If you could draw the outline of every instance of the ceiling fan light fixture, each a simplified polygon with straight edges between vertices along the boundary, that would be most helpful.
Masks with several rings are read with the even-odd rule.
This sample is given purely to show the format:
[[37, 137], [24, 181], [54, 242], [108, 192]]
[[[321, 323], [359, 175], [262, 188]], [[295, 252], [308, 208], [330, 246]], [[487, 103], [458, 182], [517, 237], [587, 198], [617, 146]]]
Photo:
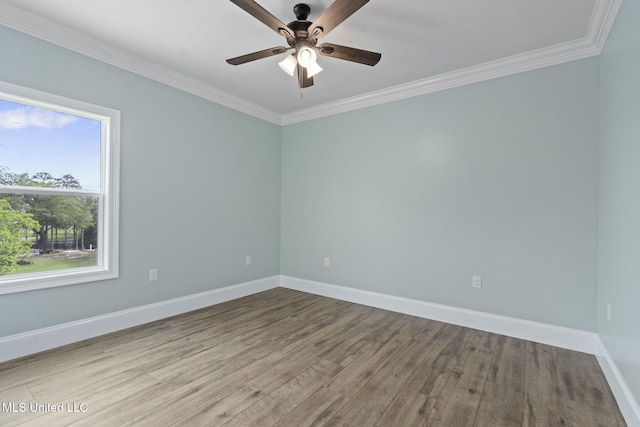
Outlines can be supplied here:
[[282, 61], [278, 63], [278, 64], [282, 70], [286, 72], [289, 76], [294, 76], [295, 68], [296, 70], [297, 62], [295, 56], [292, 54], [286, 56], [286, 58]]
[[316, 62], [306, 68], [307, 70], [307, 75], [308, 77], [312, 77], [321, 72], [324, 69]]
[[298, 79], [298, 84], [301, 89], [314, 85], [312, 77], [323, 70], [316, 62], [318, 54], [342, 60], [373, 66], [381, 60], [381, 54], [360, 49], [327, 43], [317, 46], [318, 40], [328, 34], [350, 16], [366, 4], [370, 0], [333, 0], [332, 4], [323, 11], [314, 23], [307, 20], [310, 12], [309, 5], [301, 3], [294, 6], [296, 21], [286, 24], [273, 15], [261, 6], [254, 0], [230, 0], [235, 4], [274, 31], [285, 38], [289, 47], [279, 46], [231, 58], [225, 61], [231, 65], [237, 65], [281, 54], [293, 49], [294, 53], [283, 59], [279, 65], [286, 73], [293, 77], [297, 71]]
[[297, 57], [297, 61], [302, 67], [307, 68], [312, 65], [316, 63], [317, 55], [314, 49], [308, 46], [305, 46], [298, 50]]

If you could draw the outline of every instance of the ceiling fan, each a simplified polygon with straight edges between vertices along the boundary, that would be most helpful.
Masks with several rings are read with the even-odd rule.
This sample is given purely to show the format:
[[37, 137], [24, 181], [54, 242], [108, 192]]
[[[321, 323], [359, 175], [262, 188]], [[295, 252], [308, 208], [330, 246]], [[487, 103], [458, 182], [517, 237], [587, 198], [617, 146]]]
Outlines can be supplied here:
[[311, 8], [306, 4], [296, 4], [293, 9], [297, 20], [285, 24], [253, 0], [230, 0], [235, 4], [278, 33], [286, 38], [289, 47], [279, 46], [225, 60], [232, 65], [238, 65], [280, 54], [294, 49], [295, 53], [287, 56], [283, 61], [279, 63], [280, 67], [292, 77], [297, 70], [299, 88], [305, 88], [313, 85], [313, 76], [323, 70], [316, 62], [317, 54], [372, 66], [376, 65], [381, 58], [381, 54], [364, 50], [328, 43], [316, 46], [318, 40], [326, 35], [370, 0], [335, 0], [314, 23], [307, 20]]

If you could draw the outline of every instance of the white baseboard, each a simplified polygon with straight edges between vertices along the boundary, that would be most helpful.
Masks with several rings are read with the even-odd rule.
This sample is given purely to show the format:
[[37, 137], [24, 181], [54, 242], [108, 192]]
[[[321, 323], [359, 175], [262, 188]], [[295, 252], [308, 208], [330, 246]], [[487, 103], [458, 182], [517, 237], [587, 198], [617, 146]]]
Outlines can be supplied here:
[[142, 306], [72, 322], [0, 338], [0, 362], [9, 360], [90, 338], [176, 315], [275, 288], [279, 286], [280, 276], [270, 277], [178, 298]]
[[592, 354], [600, 354], [600, 344], [596, 334], [567, 328], [437, 304], [286, 276], [274, 276], [262, 279], [107, 314], [0, 338], [0, 362], [5, 361], [138, 325], [194, 310], [278, 287], [278, 286], [388, 310], [473, 328]]
[[503, 316], [395, 296], [286, 276], [281, 276], [281, 286], [287, 288], [402, 313], [495, 333], [591, 354], [596, 354], [597, 348], [597, 337], [595, 333]]
[[632, 427], [640, 427], [640, 408], [615, 364], [597, 334], [578, 330], [426, 302], [287, 276], [273, 276], [231, 286], [81, 320], [0, 338], [0, 362], [9, 360], [90, 338], [250, 295], [280, 286], [291, 289], [444, 322], [500, 334], [596, 355], [628, 425]]
[[640, 427], [640, 406], [627, 385], [614, 360], [610, 355], [603, 342], [597, 337], [598, 351], [596, 355], [598, 361], [610, 387], [615, 397], [619, 407], [629, 427]]
[[612, 359], [597, 334], [573, 329], [453, 307], [357, 289], [281, 275], [282, 287], [406, 314], [440, 321], [531, 341], [595, 355], [599, 363], [629, 427], [640, 427], [640, 407], [634, 397]]

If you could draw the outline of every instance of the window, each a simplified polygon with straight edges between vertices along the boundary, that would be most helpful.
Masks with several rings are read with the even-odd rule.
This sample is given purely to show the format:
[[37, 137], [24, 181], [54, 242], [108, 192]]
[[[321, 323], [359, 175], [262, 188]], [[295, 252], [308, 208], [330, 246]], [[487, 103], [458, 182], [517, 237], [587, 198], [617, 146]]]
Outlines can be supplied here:
[[120, 113], [114, 110], [18, 86], [0, 82], [0, 294], [16, 292], [114, 278], [118, 276], [118, 192], [119, 170], [119, 129]]

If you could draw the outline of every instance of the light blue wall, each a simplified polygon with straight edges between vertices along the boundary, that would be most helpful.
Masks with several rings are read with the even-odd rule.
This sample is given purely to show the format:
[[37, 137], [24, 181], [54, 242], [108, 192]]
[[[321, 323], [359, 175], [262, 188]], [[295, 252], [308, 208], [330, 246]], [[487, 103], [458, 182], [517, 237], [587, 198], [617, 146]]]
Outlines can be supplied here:
[[[281, 273], [291, 276], [595, 332], [598, 188], [599, 66], [597, 57], [338, 115], [287, 126], [283, 130]], [[482, 275], [483, 290], [471, 288], [471, 275]], [[332, 260], [329, 268], [324, 267], [324, 256]]]
[[[314, 280], [526, 319], [599, 333], [637, 399], [640, 395], [640, 281], [640, 84], [640, 0], [625, 0], [602, 56], [281, 128], [0, 26], [1, 80], [102, 105], [122, 111], [120, 279], [0, 296], [0, 337], [265, 277], [280, 273]], [[148, 268], [160, 268], [160, 282], [148, 283]], [[471, 275], [483, 275], [483, 290], [471, 289]], [[611, 324], [604, 317], [607, 302], [614, 308]], [[244, 255], [253, 255], [253, 266], [244, 266]], [[323, 267], [325, 256], [331, 257], [331, 267]]]
[[[598, 331], [604, 344], [624, 377], [636, 400], [640, 402], [640, 0], [625, 0], [601, 57], [601, 112], [602, 116], [600, 158], [600, 223], [599, 246], [598, 322]], [[606, 303], [612, 306], [611, 323], [606, 320]]]
[[[243, 282], [279, 274], [280, 174], [281, 127], [254, 118], [158, 83], [13, 31], [0, 26], [1, 80], [113, 108], [122, 111], [121, 153], [120, 246], [120, 279], [0, 296], [0, 337]], [[160, 280], [152, 284], [148, 282], [148, 269], [159, 267]], [[253, 266], [244, 266], [245, 255], [252, 255]]]

